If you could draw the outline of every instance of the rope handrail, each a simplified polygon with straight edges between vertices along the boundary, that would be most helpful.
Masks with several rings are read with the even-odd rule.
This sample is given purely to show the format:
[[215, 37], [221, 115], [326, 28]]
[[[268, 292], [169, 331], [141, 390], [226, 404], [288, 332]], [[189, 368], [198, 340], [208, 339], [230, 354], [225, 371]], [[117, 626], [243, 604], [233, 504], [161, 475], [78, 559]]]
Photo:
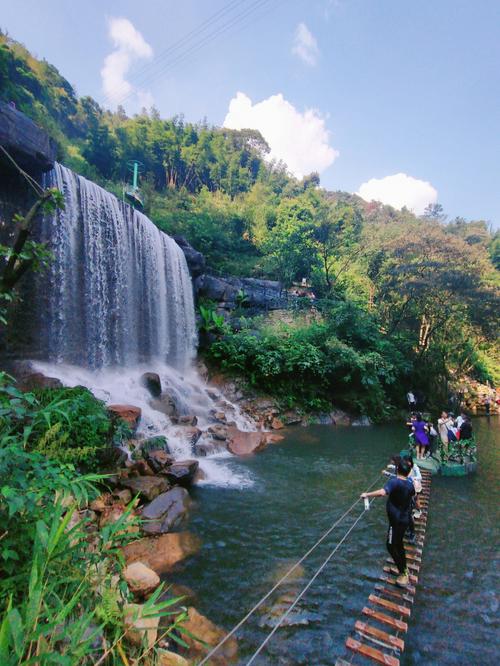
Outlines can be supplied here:
[[330, 561], [361, 519], [365, 513], [364, 509], [342, 538], [317, 570], [309, 581], [292, 603], [288, 608], [281, 616], [276, 624], [255, 652], [245, 666], [250, 666], [278, 629], [313, 583]]
[[[203, 666], [227, 641], [276, 590], [309, 556], [331, 533], [356, 506], [362, 500], [359, 496], [354, 503], [335, 521], [315, 543], [278, 581], [223, 638], [211, 650], [199, 663], [198, 666]], [[370, 491], [380, 479], [383, 474], [379, 474], [377, 477], [364, 492]]]

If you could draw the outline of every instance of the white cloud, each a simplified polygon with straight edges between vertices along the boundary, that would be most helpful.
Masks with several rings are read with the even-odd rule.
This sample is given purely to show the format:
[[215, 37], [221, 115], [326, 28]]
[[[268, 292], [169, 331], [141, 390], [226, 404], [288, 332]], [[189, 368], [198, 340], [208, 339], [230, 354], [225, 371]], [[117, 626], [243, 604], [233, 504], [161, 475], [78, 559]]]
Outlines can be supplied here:
[[101, 71], [102, 87], [108, 101], [113, 104], [119, 104], [133, 94], [138, 102], [143, 106], [146, 100], [151, 106], [152, 98], [150, 93], [136, 88], [127, 80], [126, 76], [135, 60], [142, 59], [150, 59], [153, 55], [152, 47], [146, 42], [141, 34], [127, 18], [109, 18], [108, 23], [108, 35], [114, 47], [114, 51], [105, 58]]
[[314, 171], [322, 172], [333, 163], [339, 153], [329, 144], [330, 133], [325, 126], [325, 119], [316, 109], [309, 109], [301, 113], [280, 94], [274, 95], [260, 102], [253, 104], [250, 98], [240, 91], [230, 102], [229, 109], [222, 126], [233, 129], [258, 129], [271, 148], [269, 158], [283, 160], [294, 175], [300, 178]]
[[292, 52], [300, 58], [305, 63], [310, 66], [316, 65], [319, 54], [319, 50], [316, 39], [304, 23], [302, 22], [298, 24], [295, 32]]
[[429, 203], [436, 203], [438, 195], [437, 191], [429, 182], [417, 179], [403, 173], [392, 175], [379, 179], [373, 178], [361, 185], [357, 194], [367, 201], [379, 201], [399, 209], [405, 206], [416, 214], [421, 215]]

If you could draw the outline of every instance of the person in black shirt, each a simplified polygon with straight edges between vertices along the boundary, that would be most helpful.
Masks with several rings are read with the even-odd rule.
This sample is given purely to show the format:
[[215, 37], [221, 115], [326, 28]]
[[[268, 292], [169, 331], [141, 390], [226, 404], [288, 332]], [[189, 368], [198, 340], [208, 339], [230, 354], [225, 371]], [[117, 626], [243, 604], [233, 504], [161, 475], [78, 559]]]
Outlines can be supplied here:
[[465, 416], [461, 424], [459, 429], [460, 435], [460, 441], [472, 439], [472, 424], [469, 418]]
[[400, 459], [397, 464], [397, 476], [390, 478], [384, 488], [360, 495], [363, 499], [367, 497], [387, 496], [387, 512], [389, 523], [386, 545], [389, 552], [394, 561], [399, 573], [395, 583], [402, 587], [408, 586], [409, 577], [403, 540], [411, 521], [411, 511], [412, 499], [415, 493], [413, 482], [408, 477], [411, 469], [409, 464]]

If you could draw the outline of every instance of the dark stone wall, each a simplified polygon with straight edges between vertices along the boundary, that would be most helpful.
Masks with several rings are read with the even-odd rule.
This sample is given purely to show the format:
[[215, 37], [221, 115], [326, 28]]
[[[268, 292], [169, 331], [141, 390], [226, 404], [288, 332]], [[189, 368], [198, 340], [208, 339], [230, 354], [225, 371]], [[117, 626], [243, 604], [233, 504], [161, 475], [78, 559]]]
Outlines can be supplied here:
[[42, 128], [37, 125], [29, 118], [10, 104], [0, 102], [0, 144], [11, 154], [18, 164], [32, 176], [37, 177], [42, 173], [51, 169], [56, 159], [57, 145]]
[[[0, 102], [0, 144], [23, 170], [41, 185], [44, 173], [53, 167], [56, 156], [56, 145], [48, 135], [29, 118], [8, 104]], [[36, 192], [4, 153], [0, 150], [0, 243], [11, 246], [15, 236], [16, 226], [14, 220], [16, 214], [25, 215], [36, 200]], [[7, 357], [20, 354], [20, 350], [30, 343], [28, 331], [33, 327], [28, 326], [31, 314], [31, 291], [28, 287], [33, 274], [29, 272], [20, 281], [17, 290], [19, 297], [14, 305], [10, 307], [8, 313], [9, 327], [0, 326], [0, 360], [4, 363]]]

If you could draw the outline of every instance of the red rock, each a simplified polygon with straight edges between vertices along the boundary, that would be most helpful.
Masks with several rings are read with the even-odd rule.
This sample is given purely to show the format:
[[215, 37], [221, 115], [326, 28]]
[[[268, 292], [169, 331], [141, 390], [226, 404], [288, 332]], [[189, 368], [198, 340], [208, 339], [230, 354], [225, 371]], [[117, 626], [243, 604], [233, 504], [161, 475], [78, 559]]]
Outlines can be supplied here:
[[59, 379], [45, 376], [42, 372], [36, 372], [23, 376], [18, 383], [18, 388], [24, 392], [29, 392], [38, 389], [47, 389], [62, 388], [63, 384]]
[[128, 544], [124, 546], [123, 551], [127, 565], [135, 562], [140, 561], [158, 574], [165, 573], [171, 571], [176, 564], [197, 552], [201, 544], [200, 538], [188, 532], [180, 532], [178, 533], [169, 533], [156, 537], [146, 537]]
[[140, 646], [145, 646], [149, 649], [153, 648], [156, 642], [158, 633], [159, 617], [144, 616], [144, 606], [137, 604], [126, 604], [124, 610], [125, 640], [133, 645]]
[[148, 596], [150, 594], [160, 585], [160, 579], [158, 574], [141, 562], [135, 562], [124, 568], [122, 575], [126, 581], [131, 592], [140, 597]]
[[267, 444], [277, 443], [278, 442], [282, 441], [285, 437], [284, 435], [275, 433], [264, 433], [265, 440]]
[[234, 427], [228, 427], [228, 433], [229, 439], [228, 446], [228, 450], [235, 455], [250, 455], [266, 447], [267, 443], [265, 433], [261, 432], [249, 432], [241, 431]]
[[[218, 644], [227, 632], [222, 629], [200, 613], [192, 606], [188, 608], [188, 618], [181, 623], [183, 627], [188, 633], [182, 635], [184, 640], [188, 646], [187, 657], [194, 658], [207, 654], [210, 648]], [[222, 666], [233, 660], [237, 657], [237, 642], [235, 638], [231, 636], [226, 642], [218, 651], [216, 655], [209, 662], [215, 666]], [[201, 640], [195, 640], [194, 636]]]
[[108, 405], [108, 410], [112, 415], [120, 418], [124, 421], [135, 430], [138, 424], [141, 417], [142, 412], [140, 408], [135, 406], [129, 405], [122, 405], [117, 404], [113, 405]]
[[271, 422], [271, 427], [276, 430], [278, 429], [282, 429], [284, 426], [283, 422], [279, 419], [277, 418], [273, 418]]

